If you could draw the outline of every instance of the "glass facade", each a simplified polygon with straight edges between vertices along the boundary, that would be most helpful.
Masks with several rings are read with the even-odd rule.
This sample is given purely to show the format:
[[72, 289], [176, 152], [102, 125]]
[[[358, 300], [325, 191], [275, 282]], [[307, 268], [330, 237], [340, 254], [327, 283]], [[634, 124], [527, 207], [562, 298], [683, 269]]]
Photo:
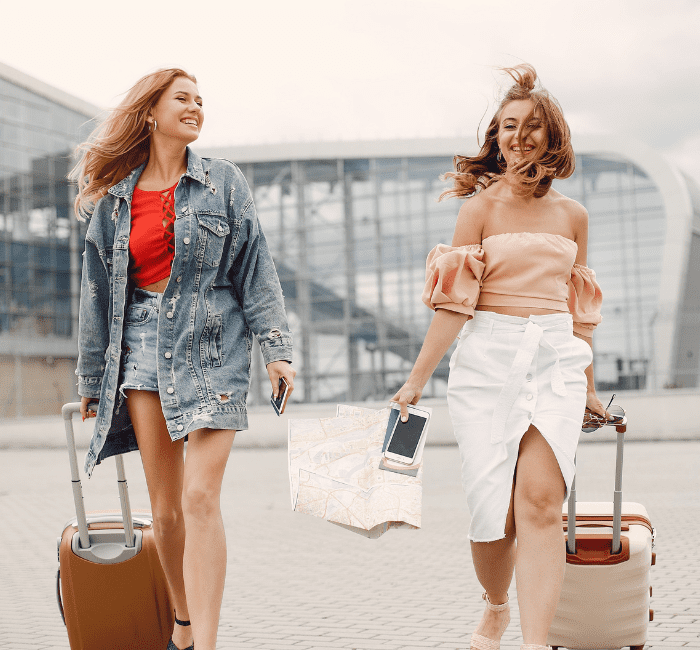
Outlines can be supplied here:
[[690, 251], [683, 289], [683, 297], [677, 316], [673, 366], [674, 372], [671, 386], [680, 388], [700, 386], [700, 243], [700, 188], [691, 177], [683, 176], [689, 190], [692, 208], [692, 232], [690, 242]]
[[[295, 357], [299, 372], [297, 398], [308, 402], [390, 398], [405, 379], [417, 355], [433, 314], [421, 302], [426, 254], [438, 242], [450, 243], [461, 200], [436, 201], [446, 186], [438, 177], [453, 166], [451, 157], [414, 157], [394, 158], [362, 158], [248, 163], [241, 166], [252, 187], [259, 215], [276, 260], [295, 338]], [[677, 318], [676, 306], [664, 304], [660, 286], [662, 254], [667, 226], [663, 198], [656, 184], [641, 168], [618, 154], [579, 154], [576, 172], [570, 179], [555, 182], [555, 188], [585, 205], [590, 215], [588, 265], [595, 270], [604, 292], [603, 323], [594, 338], [596, 380], [599, 390], [648, 389], [697, 385], [697, 362], [694, 379], [673, 385], [656, 375], [653, 327], [658, 318]], [[251, 400], [264, 402], [270, 385], [259, 358], [255, 359]], [[447, 372], [446, 356], [423, 394], [437, 397], [445, 395]]]
[[[432, 315], [421, 301], [425, 257], [436, 241], [450, 240], [459, 203], [435, 201], [444, 185], [437, 179], [447, 166], [443, 158], [364, 159], [252, 164], [241, 166], [253, 188], [258, 213], [276, 261], [295, 337], [295, 356], [299, 364], [298, 392], [304, 401], [360, 400], [391, 394], [405, 380], [406, 370], [415, 360]], [[437, 370], [430, 390], [443, 393], [448, 369], [444, 362]], [[257, 365], [259, 385], [254, 384], [252, 396], [263, 400], [265, 379]]]
[[672, 313], [674, 306], [661, 304], [659, 299], [661, 271], [666, 222], [662, 197], [656, 184], [638, 167], [621, 157], [581, 155], [577, 157], [577, 170], [571, 178], [555, 183], [554, 188], [585, 205], [589, 214], [588, 266], [594, 269], [604, 294], [602, 313], [604, 321], [595, 337], [595, 373], [597, 388], [604, 390], [645, 389], [650, 380], [659, 387], [654, 375], [653, 358], [654, 352], [653, 329], [656, 319]]
[[77, 326], [76, 309], [78, 299], [80, 256], [85, 229], [74, 217], [72, 207], [73, 190], [66, 179], [75, 146], [91, 131], [91, 117], [0, 76], [0, 366], [5, 379], [0, 385], [0, 417], [56, 412], [56, 406], [74, 397]]
[[[289, 146], [289, 155], [274, 147], [235, 151], [213, 151], [205, 153], [238, 161], [254, 192], [257, 209], [277, 265], [295, 338], [295, 364], [299, 372], [295, 397], [306, 402], [385, 400], [403, 383], [419, 351], [433, 314], [421, 302], [426, 254], [439, 242], [450, 243], [461, 200], [436, 201], [447, 185], [438, 178], [452, 167], [453, 142], [410, 141], [378, 143], [321, 143]], [[89, 135], [98, 109], [0, 65], [0, 418], [58, 412], [63, 403], [74, 399], [80, 271], [85, 227], [73, 217], [73, 191], [66, 179], [75, 146]], [[600, 390], [698, 387], [700, 365], [700, 191], [692, 179], [684, 179], [694, 214], [692, 227], [680, 237], [689, 246], [682, 277], [664, 279], [662, 261], [666, 238], [671, 232], [658, 183], [640, 166], [621, 153], [579, 153], [575, 175], [553, 187], [584, 204], [590, 213], [588, 265], [595, 269], [604, 293], [603, 324], [594, 337], [596, 380]], [[251, 404], [268, 402], [270, 386], [260, 353], [255, 354], [252, 367]], [[425, 388], [425, 396], [444, 397], [448, 370], [446, 356]], [[659, 355], [654, 329], [667, 320], [673, 335], [673, 352]], [[663, 282], [682, 282], [679, 297], [664, 299]]]

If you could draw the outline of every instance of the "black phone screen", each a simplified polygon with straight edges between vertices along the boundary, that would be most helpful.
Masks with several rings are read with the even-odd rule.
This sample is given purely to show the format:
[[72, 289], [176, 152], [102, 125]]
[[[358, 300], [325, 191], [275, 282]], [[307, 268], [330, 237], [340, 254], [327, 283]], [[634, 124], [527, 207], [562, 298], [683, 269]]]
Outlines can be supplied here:
[[284, 403], [286, 392], [288, 388], [287, 384], [284, 379], [280, 378], [278, 386], [278, 396], [276, 400], [273, 395], [271, 397], [271, 401], [277, 412], [279, 415], [280, 409], [281, 410]]
[[420, 440], [421, 434], [426, 423], [426, 418], [409, 413], [408, 422], [403, 422], [399, 418], [395, 429], [387, 450], [388, 452], [409, 458], [414, 456]]

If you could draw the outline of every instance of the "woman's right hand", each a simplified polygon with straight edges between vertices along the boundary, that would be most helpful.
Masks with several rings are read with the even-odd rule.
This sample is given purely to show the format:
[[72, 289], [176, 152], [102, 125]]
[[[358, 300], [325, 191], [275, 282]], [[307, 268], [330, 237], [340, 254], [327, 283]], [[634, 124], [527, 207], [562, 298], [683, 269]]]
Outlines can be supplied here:
[[81, 402], [80, 411], [83, 422], [87, 418], [96, 417], [96, 412], [88, 409], [88, 405], [91, 403], [96, 403], [100, 400], [94, 399], [96, 398], [81, 397]]
[[413, 384], [409, 379], [391, 399], [391, 401], [399, 404], [401, 409], [400, 418], [405, 423], [408, 419], [408, 414], [407, 405], [410, 404], [414, 405], [417, 404], [422, 394], [422, 387]]

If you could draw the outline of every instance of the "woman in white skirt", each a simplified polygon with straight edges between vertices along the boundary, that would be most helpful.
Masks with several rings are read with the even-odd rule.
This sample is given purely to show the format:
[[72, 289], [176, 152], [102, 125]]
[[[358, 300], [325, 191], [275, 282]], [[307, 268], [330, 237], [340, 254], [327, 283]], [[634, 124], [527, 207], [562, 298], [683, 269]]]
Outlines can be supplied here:
[[436, 312], [410, 377], [394, 397], [406, 418], [406, 404], [416, 404], [429, 377], [457, 335], [460, 340], [449, 365], [448, 404], [462, 459], [462, 479], [471, 515], [469, 536], [475, 570], [485, 593], [486, 611], [470, 642], [473, 650], [497, 650], [509, 620], [508, 591], [515, 568], [524, 650], [544, 649], [560, 593], [565, 567], [565, 547], [562, 534], [561, 509], [574, 477], [574, 459], [585, 408], [608, 417], [594, 390], [591, 335], [599, 321], [602, 296], [593, 271], [587, 267], [588, 214], [581, 205], [550, 188], [553, 179], [570, 177], [576, 165], [568, 128], [558, 103], [544, 89], [536, 88], [537, 74], [529, 64], [505, 70], [514, 80], [487, 129], [484, 144], [476, 157], [455, 156], [454, 187], [444, 194], [469, 198], [460, 210], [451, 247], [440, 243], [428, 254], [424, 302]]

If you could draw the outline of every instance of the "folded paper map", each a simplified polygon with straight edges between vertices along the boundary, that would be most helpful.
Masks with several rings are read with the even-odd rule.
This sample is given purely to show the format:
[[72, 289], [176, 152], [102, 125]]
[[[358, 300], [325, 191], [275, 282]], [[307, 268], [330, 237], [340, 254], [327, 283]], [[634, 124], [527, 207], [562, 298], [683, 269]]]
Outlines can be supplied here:
[[368, 537], [377, 538], [392, 527], [421, 528], [422, 466], [418, 468], [417, 476], [413, 476], [379, 469], [389, 414], [389, 408], [378, 410], [339, 405], [335, 418], [290, 419], [288, 439], [290, 484], [292, 507], [296, 511], [322, 518]]

